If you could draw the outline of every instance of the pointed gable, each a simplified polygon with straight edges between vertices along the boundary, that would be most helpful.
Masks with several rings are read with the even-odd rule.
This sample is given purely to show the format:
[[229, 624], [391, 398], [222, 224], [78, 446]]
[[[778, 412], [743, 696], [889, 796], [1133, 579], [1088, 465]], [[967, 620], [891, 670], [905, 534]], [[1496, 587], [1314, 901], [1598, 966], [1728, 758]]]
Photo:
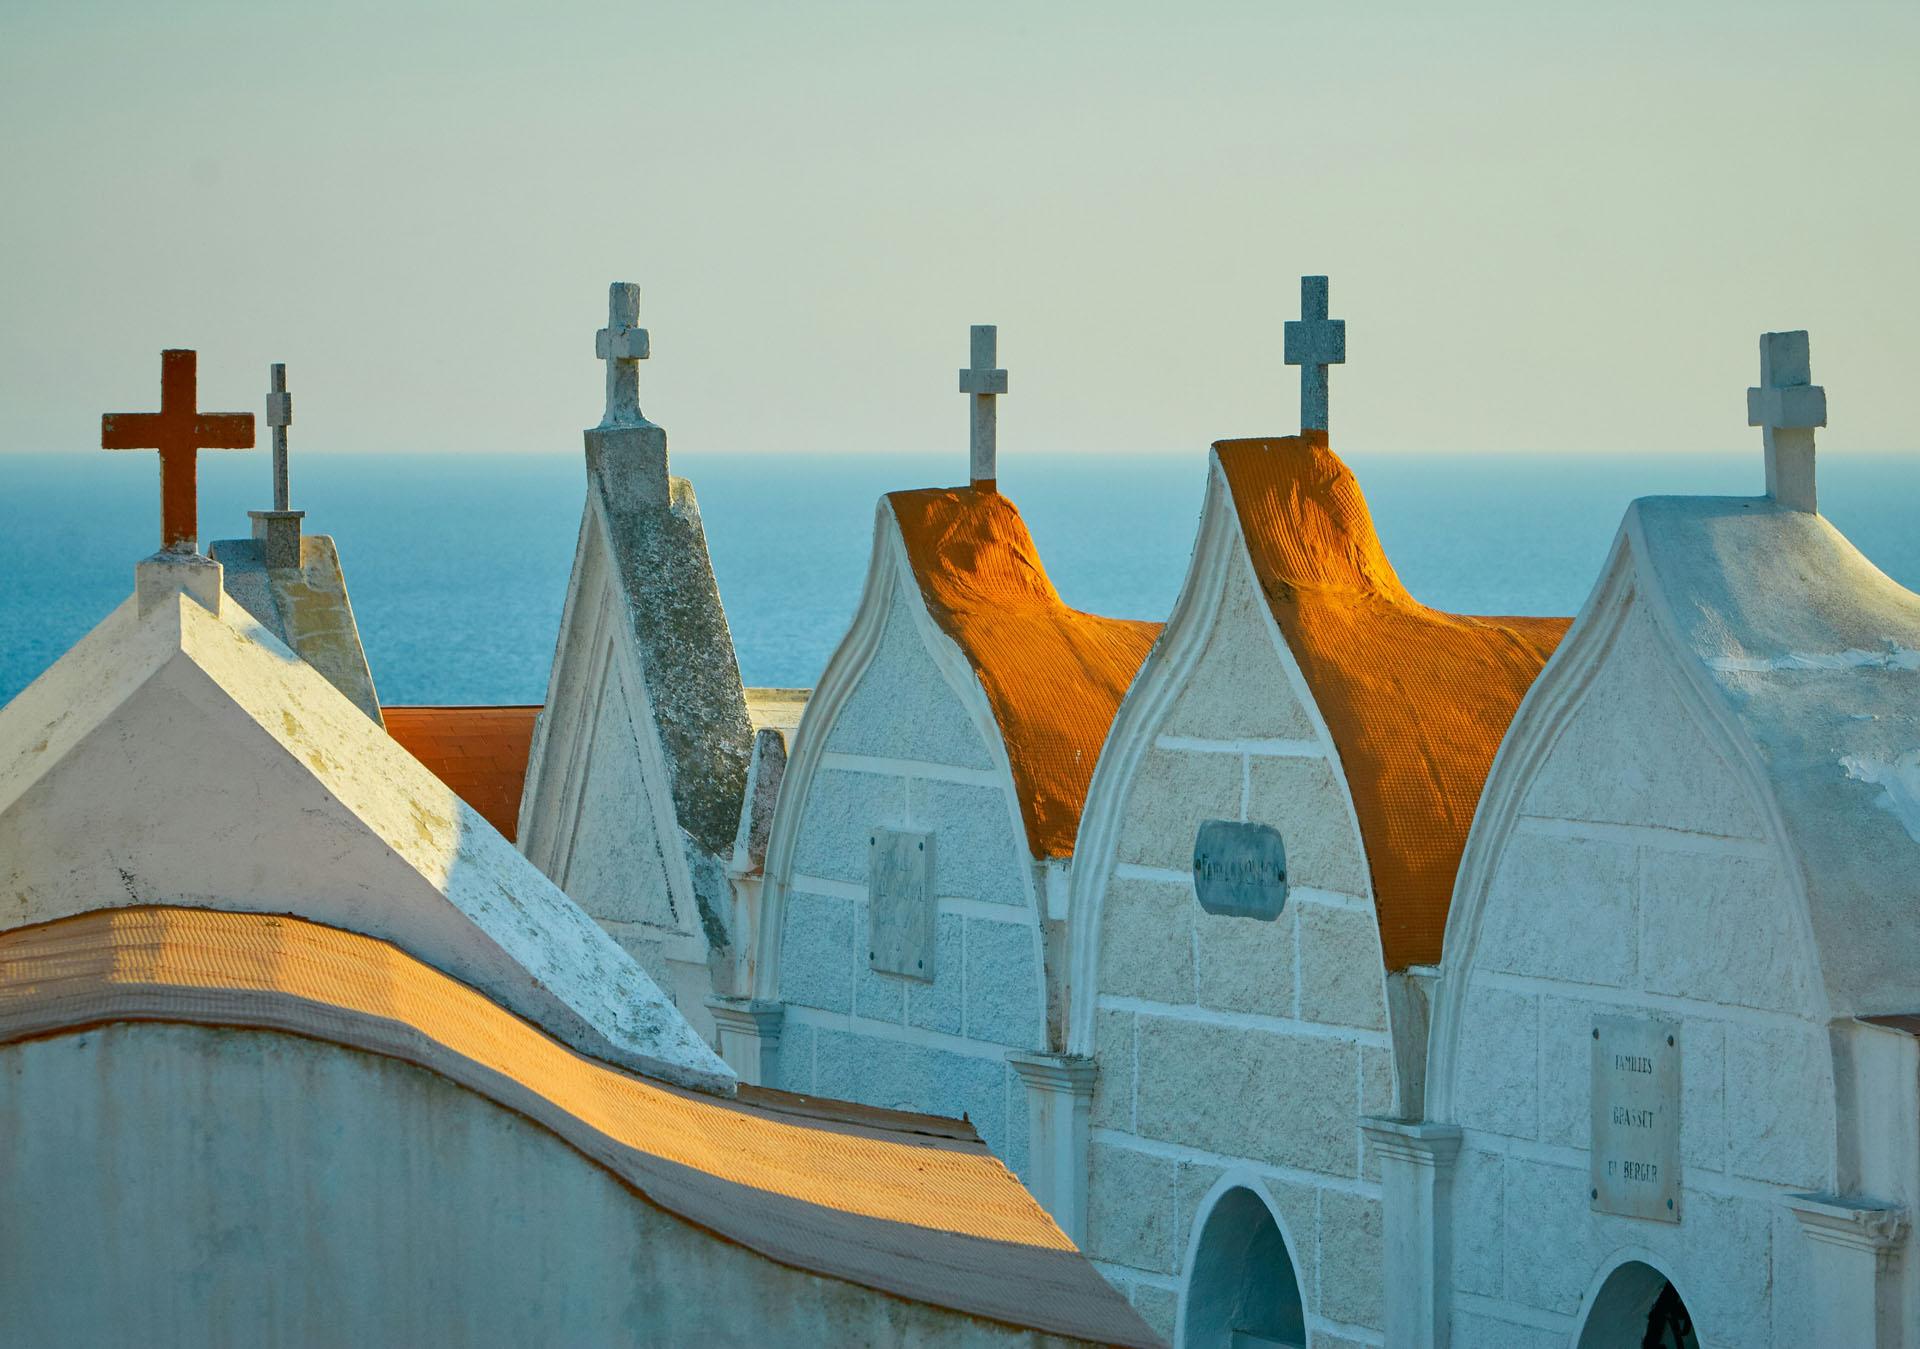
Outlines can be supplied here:
[[1471, 618], [1419, 604], [1403, 586], [1378, 540], [1359, 483], [1321, 436], [1219, 442], [1215, 447], [1266, 602], [1296, 658], [1337, 747], [1367, 850], [1386, 966], [1395, 970], [1438, 960], [1456, 871], [1487, 771], [1520, 701], [1569, 625], [1564, 618]]
[[1090, 615], [1066, 606], [1048, 578], [1031, 536], [1011, 500], [995, 491], [969, 487], [896, 492], [887, 496], [913, 573], [929, 613], [966, 656], [985, 690], [1006, 747], [1031, 848], [1036, 858], [1070, 856], [1093, 767], [1119, 704], [1159, 631], [1159, 624]]
[[590, 919], [494, 830], [325, 679], [233, 603], [217, 614], [178, 592], [124, 604], [0, 713], [0, 872], [8, 897], [7, 926], [24, 926], [102, 908], [165, 904], [297, 915], [381, 938], [440, 968], [587, 1053], [702, 1089], [731, 1091], [733, 1077], [651, 982]]

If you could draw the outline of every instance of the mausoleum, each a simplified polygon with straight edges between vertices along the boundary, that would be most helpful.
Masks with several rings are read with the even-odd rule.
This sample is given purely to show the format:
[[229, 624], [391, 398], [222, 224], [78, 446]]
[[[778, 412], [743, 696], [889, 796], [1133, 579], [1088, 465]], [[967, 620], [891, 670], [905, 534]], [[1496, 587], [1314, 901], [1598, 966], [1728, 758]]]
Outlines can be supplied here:
[[1755, 498], [1647, 497], [1628, 508], [1605, 567], [1572, 629], [1521, 708], [1494, 765], [1460, 869], [1435, 1004], [1426, 1110], [1368, 1125], [1386, 1161], [1388, 1339], [1406, 1345], [1888, 1345], [1912, 1343], [1920, 1323], [1920, 1266], [1910, 1257], [1910, 1215], [1920, 1188], [1915, 1103], [1920, 1097], [1920, 966], [1911, 937], [1920, 841], [1920, 599], [1882, 574], [1816, 511], [1813, 432], [1827, 420], [1802, 332], [1763, 336], [1760, 385], [1749, 392], [1749, 421], [1764, 428], [1767, 494]]
[[1082, 803], [1109, 720], [1158, 630], [1148, 623], [1103, 618], [1069, 609], [1055, 590], [1016, 507], [996, 486], [994, 400], [1007, 386], [995, 362], [995, 329], [974, 328], [972, 367], [960, 373], [974, 421], [969, 485], [892, 493], [878, 503], [867, 581], [849, 631], [830, 660], [801, 722], [766, 845], [754, 1000], [762, 1033], [762, 1079], [801, 1092], [967, 1118], [1075, 1234], [1075, 1216], [1059, 1207], [1078, 1183], [1070, 1124], [1086, 1110], [1087, 1072], [1059, 1055], [1064, 1046], [1067, 883]]
[[135, 594], [0, 712], [0, 1243], [0, 1341], [10, 1344], [278, 1342], [1154, 1344], [1155, 1338], [967, 1125], [738, 1087], [736, 1076], [613, 938], [381, 728], [365, 708], [224, 590], [222, 564], [194, 550], [192, 462], [209, 424], [231, 448], [251, 442], [251, 417], [195, 418], [188, 376], [175, 423], [105, 434], [163, 446], [163, 550], [137, 566]]
[[1119, 709], [1093, 775], [1076, 849], [1069, 922], [1070, 1054], [1093, 1061], [1095, 1081], [1086, 1151], [1085, 1250], [1158, 1330], [1186, 1345], [1381, 1343], [1385, 1326], [1380, 1175], [1361, 1145], [1360, 1117], [1418, 1108], [1425, 1062], [1428, 995], [1458, 860], [1486, 771], [1515, 706], [1566, 626], [1564, 620], [1460, 617], [1419, 604], [1400, 582], [1376, 535], [1359, 482], [1328, 445], [1326, 367], [1344, 359], [1344, 324], [1327, 318], [1325, 277], [1304, 280], [1305, 318], [1286, 325], [1287, 361], [1303, 366], [1301, 435], [1215, 443], [1190, 568], [1165, 630]]

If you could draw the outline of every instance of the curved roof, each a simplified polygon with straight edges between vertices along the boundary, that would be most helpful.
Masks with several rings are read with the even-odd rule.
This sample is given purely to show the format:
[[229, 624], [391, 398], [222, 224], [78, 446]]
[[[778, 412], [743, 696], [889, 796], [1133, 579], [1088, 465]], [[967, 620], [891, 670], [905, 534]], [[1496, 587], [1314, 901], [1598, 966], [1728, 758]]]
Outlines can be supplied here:
[[1761, 498], [1645, 498], [1631, 505], [1621, 532], [1639, 556], [1638, 576], [1657, 617], [1721, 701], [1758, 750], [1754, 761], [1774, 795], [1779, 821], [1799, 856], [1820, 963], [1834, 1016], [1920, 1011], [1920, 967], [1913, 958], [1912, 937], [1920, 894], [1920, 597], [1883, 574], [1824, 518]]
[[931, 615], [964, 653], [981, 682], [1005, 743], [1033, 856], [1070, 857], [1093, 768], [1122, 699], [1162, 625], [1090, 615], [1066, 606], [1052, 585], [1017, 508], [998, 492], [968, 487], [894, 492], [888, 497], [913, 573]]
[[630, 1075], [575, 1053], [482, 995], [385, 942], [293, 917], [160, 907], [96, 911], [0, 935], [0, 1043], [114, 1022], [162, 1020], [292, 1033], [392, 1057], [437, 1073], [544, 1126], [659, 1206], [783, 1264], [1009, 1324], [1094, 1340], [1153, 1345], [1154, 1336], [967, 1126], [756, 1091], [725, 1100]]
[[511, 842], [516, 838], [519, 806], [539, 706], [389, 706], [381, 708], [388, 734]]
[[1381, 547], [1357, 479], [1320, 435], [1218, 442], [1213, 448], [1228, 484], [1260, 586], [1334, 740], [1356, 810], [1372, 877], [1383, 955], [1389, 970], [1438, 961], [1456, 870], [1489, 767], [1519, 703], [1569, 625], [1567, 618], [1464, 617], [1423, 606], [1405, 589]]

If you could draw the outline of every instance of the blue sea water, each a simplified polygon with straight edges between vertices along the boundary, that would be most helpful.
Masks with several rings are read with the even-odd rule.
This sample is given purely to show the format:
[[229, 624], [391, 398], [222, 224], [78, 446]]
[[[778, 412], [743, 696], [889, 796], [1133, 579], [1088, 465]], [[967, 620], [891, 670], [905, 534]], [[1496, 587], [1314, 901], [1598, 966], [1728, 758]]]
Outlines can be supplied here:
[[[482, 456], [311, 453], [294, 458], [294, 496], [310, 530], [336, 537], [377, 687], [386, 703], [534, 703], [542, 701], [578, 525], [585, 478], [577, 455]], [[1589, 591], [1629, 499], [1655, 493], [1756, 494], [1761, 456], [1747, 454], [1590, 456], [1352, 455], [1387, 550], [1415, 595], [1440, 607], [1472, 613], [1573, 614]], [[675, 458], [675, 471], [693, 479], [744, 675], [749, 684], [811, 686], [850, 620], [864, 578], [876, 499], [886, 490], [952, 481], [956, 456], [736, 455]], [[156, 546], [158, 495], [152, 456], [65, 453], [0, 455], [0, 702], [10, 699], [131, 592], [133, 563]], [[1189, 557], [1204, 484], [1204, 453], [1156, 456], [1006, 455], [1000, 485], [1021, 507], [1056, 583], [1070, 604], [1102, 614], [1162, 620], [1176, 597]], [[1920, 455], [1823, 455], [1820, 467], [1822, 509], [1872, 560], [1903, 584], [1920, 589]], [[266, 456], [210, 452], [200, 457], [203, 538], [246, 535], [246, 508], [267, 504]]]

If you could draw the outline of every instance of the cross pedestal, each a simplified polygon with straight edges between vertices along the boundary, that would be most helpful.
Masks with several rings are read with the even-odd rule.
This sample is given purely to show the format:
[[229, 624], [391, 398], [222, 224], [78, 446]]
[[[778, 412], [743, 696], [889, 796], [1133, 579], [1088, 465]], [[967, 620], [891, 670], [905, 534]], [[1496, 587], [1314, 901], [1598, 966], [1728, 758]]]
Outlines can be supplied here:
[[1790, 509], [1816, 513], [1815, 428], [1826, 426], [1826, 398], [1824, 388], [1811, 384], [1809, 336], [1805, 330], [1762, 334], [1760, 341], [1761, 369], [1760, 385], [1747, 390], [1748, 425], [1762, 427], [1767, 495]]
[[959, 371], [959, 391], [970, 396], [970, 485], [979, 490], [996, 491], [997, 471], [997, 397], [1007, 392], [1007, 370], [995, 368], [997, 343], [997, 327], [993, 325], [974, 325], [971, 329], [971, 366]]
[[1345, 322], [1328, 318], [1329, 284], [1327, 276], [1302, 276], [1301, 281], [1301, 320], [1287, 321], [1283, 328], [1284, 363], [1301, 366], [1300, 423], [1303, 431], [1328, 429], [1328, 366], [1345, 362]]
[[204, 448], [249, 449], [254, 446], [254, 419], [252, 413], [201, 413], [197, 411], [197, 355], [194, 350], [163, 350], [161, 407], [158, 413], [118, 413], [102, 415], [102, 448], [111, 450], [154, 449], [159, 451], [162, 507], [161, 550], [197, 551], [197, 451]]

